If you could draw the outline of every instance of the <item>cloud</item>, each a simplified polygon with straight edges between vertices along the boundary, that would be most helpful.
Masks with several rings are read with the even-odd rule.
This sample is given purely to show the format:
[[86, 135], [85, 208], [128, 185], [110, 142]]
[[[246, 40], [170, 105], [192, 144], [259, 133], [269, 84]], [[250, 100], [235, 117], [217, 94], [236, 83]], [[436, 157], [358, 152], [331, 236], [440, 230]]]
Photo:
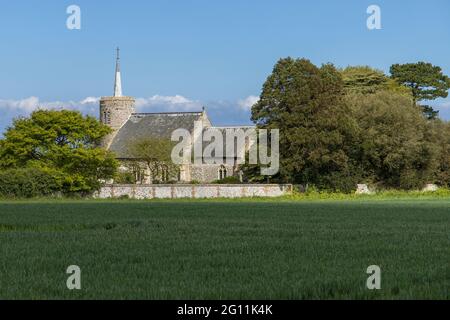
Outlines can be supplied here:
[[0, 138], [7, 127], [11, 125], [14, 118], [17, 118], [27, 116], [35, 110], [39, 109], [54, 110], [68, 109], [69, 110], [76, 110], [88, 115], [96, 116], [98, 113], [99, 98], [89, 97], [79, 101], [49, 101], [51, 102], [41, 101], [38, 97], [33, 96], [26, 98], [17, 100], [7, 99], [0, 99]]
[[154, 95], [154, 96], [147, 98], [136, 98], [136, 109], [141, 112], [143, 111], [156, 112], [165, 110], [168, 111], [197, 111], [201, 110], [203, 105], [200, 101], [191, 100], [181, 95], [169, 96]]
[[[215, 100], [204, 102], [197, 100], [190, 99], [181, 95], [167, 96], [159, 95], [155, 95], [147, 98], [136, 98], [136, 108], [137, 112], [176, 112], [201, 111], [203, 106], [207, 106], [207, 111], [210, 118], [215, 125], [242, 125], [251, 124], [250, 119], [250, 109], [252, 105], [258, 101], [258, 97], [252, 96], [236, 101]], [[64, 109], [80, 111], [84, 114], [88, 114], [93, 116], [97, 116], [99, 112], [99, 97], [87, 97], [78, 101], [41, 101], [38, 97], [32, 96], [27, 98], [16, 100], [9, 99], [6, 100], [0, 99], [0, 138], [5, 128], [11, 124], [13, 119], [22, 116], [27, 116], [36, 109], [59, 110]]]
[[[64, 109], [77, 110], [86, 113], [98, 112], [100, 97], [87, 97], [79, 101], [42, 101], [37, 97], [32, 96], [21, 100], [4, 100], [0, 99], [0, 109], [4, 112], [11, 112], [26, 115], [37, 109], [42, 109], [57, 110]], [[155, 95], [147, 98], [136, 98], [135, 107], [140, 112], [184, 111], [201, 111], [204, 104], [200, 101], [187, 98], [181, 95], [167, 96], [159, 95]], [[219, 106], [225, 103], [219, 101], [211, 102], [213, 107]], [[250, 97], [243, 100], [239, 100], [238, 106], [245, 101], [252, 98]], [[228, 107], [232, 103], [226, 103]]]
[[252, 106], [258, 102], [259, 101], [259, 97], [252, 95], [251, 95], [246, 98], [238, 101], [238, 106], [242, 109], [247, 110], [251, 110]]
[[88, 97], [83, 100], [79, 102], [83, 105], [90, 104], [98, 104], [100, 100], [100, 97]]
[[4, 100], [0, 99], [0, 108], [4, 112], [8, 112], [18, 113], [22, 115], [26, 115], [32, 112], [37, 109], [45, 109], [54, 110], [65, 109], [76, 110], [89, 113], [89, 111], [92, 111], [93, 107], [98, 105], [99, 98], [89, 97], [84, 99], [80, 101], [65, 101], [41, 102], [39, 98], [34, 96], [19, 100]]
[[33, 96], [28, 98], [20, 100], [0, 100], [0, 108], [4, 111], [11, 111], [26, 112], [28, 113], [32, 111], [36, 108], [39, 103], [39, 98]]

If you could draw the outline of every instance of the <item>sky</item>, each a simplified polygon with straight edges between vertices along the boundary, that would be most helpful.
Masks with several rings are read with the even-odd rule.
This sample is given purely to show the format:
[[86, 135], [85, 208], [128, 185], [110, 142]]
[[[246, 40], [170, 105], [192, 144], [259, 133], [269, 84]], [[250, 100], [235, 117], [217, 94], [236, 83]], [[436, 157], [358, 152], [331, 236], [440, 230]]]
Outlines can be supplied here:
[[[87, 114], [98, 115], [98, 97], [112, 95], [114, 78], [115, 48], [120, 45], [123, 94], [137, 98], [136, 106], [139, 112], [181, 111], [196, 111], [205, 106], [214, 125], [250, 124], [250, 108], [257, 100], [263, 84], [278, 59], [289, 56], [309, 59], [317, 65], [330, 62], [341, 68], [350, 65], [368, 65], [387, 72], [392, 64], [425, 61], [441, 66], [445, 74], [450, 75], [450, 1], [446, 0], [369, 0], [313, 0], [220, 0], [70, 0], [18, 0], [12, 1], [0, 0], [0, 132], [4, 131], [14, 117], [25, 116], [37, 108], [70, 108]], [[369, 16], [366, 8], [375, 4], [381, 8], [381, 30], [368, 30], [366, 22]], [[67, 7], [77, 5], [81, 11], [81, 30], [67, 29]], [[450, 120], [450, 99], [438, 99], [432, 103], [439, 110], [442, 118]]]

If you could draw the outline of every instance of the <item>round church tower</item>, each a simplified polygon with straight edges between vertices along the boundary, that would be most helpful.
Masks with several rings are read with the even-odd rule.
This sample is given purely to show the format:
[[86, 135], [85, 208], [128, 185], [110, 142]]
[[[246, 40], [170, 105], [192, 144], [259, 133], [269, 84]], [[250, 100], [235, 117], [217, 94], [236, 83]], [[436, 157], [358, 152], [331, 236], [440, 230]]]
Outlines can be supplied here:
[[120, 128], [128, 121], [130, 117], [135, 111], [134, 107], [135, 99], [131, 97], [127, 97], [122, 95], [121, 77], [120, 64], [119, 49], [117, 49], [117, 55], [114, 90], [114, 96], [110, 97], [102, 97], [100, 100], [100, 121], [111, 128], [113, 132], [104, 138], [102, 142], [103, 147], [109, 148], [115, 136]]

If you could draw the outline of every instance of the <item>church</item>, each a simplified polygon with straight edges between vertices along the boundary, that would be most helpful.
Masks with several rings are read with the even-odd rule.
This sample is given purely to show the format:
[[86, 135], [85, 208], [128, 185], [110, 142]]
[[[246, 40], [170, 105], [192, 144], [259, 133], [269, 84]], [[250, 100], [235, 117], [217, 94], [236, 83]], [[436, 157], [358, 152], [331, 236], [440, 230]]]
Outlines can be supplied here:
[[[214, 127], [209, 119], [205, 109], [193, 112], [136, 113], [135, 108], [135, 98], [123, 95], [122, 88], [119, 49], [117, 49], [116, 65], [114, 87], [114, 95], [110, 97], [101, 97], [100, 102], [100, 121], [112, 129], [112, 133], [105, 137], [102, 143], [103, 147], [113, 152], [120, 163], [119, 171], [123, 173], [127, 172], [133, 175], [135, 184], [170, 183], [189, 183], [193, 182], [208, 183], [232, 176], [238, 177], [242, 180], [242, 173], [239, 168], [237, 150], [232, 159], [228, 159], [218, 164], [206, 164], [205, 162], [179, 165], [177, 175], [169, 174], [162, 169], [158, 176], [152, 176], [152, 172], [146, 163], [140, 159], [136, 159], [132, 156], [129, 148], [137, 141], [141, 141], [147, 138], [171, 139], [171, 133], [178, 129], [184, 129], [193, 134], [195, 122], [201, 121], [204, 130], [212, 129], [219, 130], [224, 134], [229, 129], [244, 129], [253, 128], [248, 126], [236, 127]], [[250, 146], [246, 144], [247, 150]]]

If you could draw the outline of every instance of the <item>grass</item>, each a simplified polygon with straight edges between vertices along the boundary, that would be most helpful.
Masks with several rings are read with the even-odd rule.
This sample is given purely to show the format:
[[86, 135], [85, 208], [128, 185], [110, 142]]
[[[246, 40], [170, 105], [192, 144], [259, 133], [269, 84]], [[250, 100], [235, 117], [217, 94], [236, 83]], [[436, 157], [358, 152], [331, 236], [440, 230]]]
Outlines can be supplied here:
[[[0, 203], [0, 299], [291, 299], [449, 299], [450, 277], [449, 262], [450, 202], [443, 200], [371, 201], [291, 201], [295, 195], [277, 202], [273, 200], [207, 201], [16, 201]], [[68, 275], [64, 272], [69, 265], [79, 265], [82, 271], [82, 291], [70, 291], [65, 287]], [[374, 291], [366, 289], [367, 267], [374, 264], [380, 266], [382, 271], [382, 289]]]
[[392, 189], [380, 190], [373, 194], [367, 195], [360, 195], [353, 193], [346, 193], [332, 192], [312, 190], [306, 193], [295, 193], [284, 198], [297, 201], [306, 200], [372, 200], [434, 200], [432, 199], [441, 200], [450, 199], [450, 189], [446, 188], [440, 188], [439, 190], [426, 192], [418, 190], [412, 190], [408, 191]]
[[[440, 188], [439, 190], [431, 192], [426, 192], [418, 190], [412, 190], [408, 191], [392, 189], [380, 190], [373, 194], [367, 195], [360, 195], [353, 193], [345, 193], [337, 192], [321, 191], [311, 188], [308, 192], [304, 193], [296, 192], [292, 194], [279, 197], [274, 197], [234, 198], [236, 199], [225, 198], [219, 199], [215, 198], [195, 199], [196, 202], [215, 202], [219, 201], [224, 202], [246, 202], [250, 201], [269, 202], [316, 201], [334, 201], [338, 200], [351, 201], [371, 201], [375, 200], [379, 201], [384, 200], [445, 200], [450, 199], [450, 189], [446, 188]], [[56, 202], [90, 201], [100, 202], [121, 201], [133, 200], [124, 198], [102, 199], [74, 197], [75, 198], [65, 197], [23, 198], [0, 198], [0, 203], [18, 203], [43, 202], [47, 201]], [[191, 199], [176, 199], [172, 200], [166, 199], [152, 199], [151, 202], [191, 202]]]

